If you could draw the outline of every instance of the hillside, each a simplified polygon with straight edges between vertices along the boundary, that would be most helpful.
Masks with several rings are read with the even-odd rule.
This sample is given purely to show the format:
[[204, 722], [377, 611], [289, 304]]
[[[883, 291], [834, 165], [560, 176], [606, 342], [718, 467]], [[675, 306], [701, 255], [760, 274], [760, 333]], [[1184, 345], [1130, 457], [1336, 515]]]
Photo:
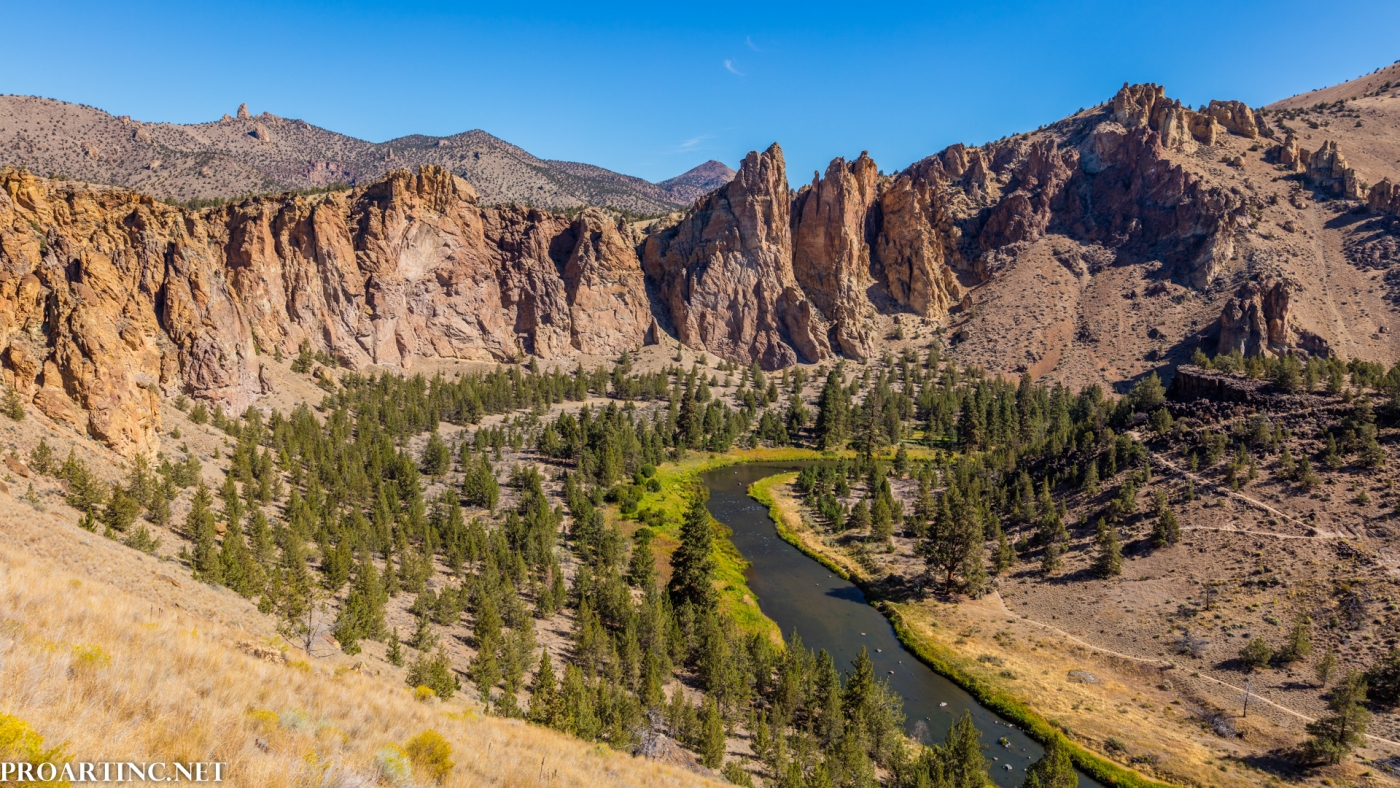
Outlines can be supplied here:
[[[446, 137], [415, 135], [373, 144], [295, 120], [240, 110], [215, 122], [195, 124], [151, 123], [110, 115], [95, 108], [37, 97], [5, 96], [0, 97], [0, 165], [96, 184], [109, 184], [180, 202], [228, 199], [242, 195], [368, 183], [394, 169], [436, 164], [469, 181], [487, 204], [516, 202], [557, 210], [592, 205], [647, 215], [666, 213], [692, 201], [697, 192], [683, 183], [679, 191], [589, 165], [540, 159], [479, 129]], [[709, 163], [679, 177], [719, 185]]]
[[[562, 733], [485, 714], [478, 703], [461, 696], [449, 701], [417, 699], [393, 666], [381, 660], [309, 654], [285, 641], [269, 618], [235, 593], [194, 580], [185, 566], [168, 559], [159, 560], [82, 530], [64, 516], [42, 511], [0, 492], [0, 600], [6, 619], [0, 645], [6, 658], [0, 665], [0, 717], [9, 736], [15, 718], [44, 738], [43, 749], [59, 748], [70, 757], [142, 763], [178, 760], [222, 761], [225, 784], [271, 788], [312, 785], [355, 788], [379, 784], [469, 786], [488, 784], [590, 786], [717, 786], [721, 784], [684, 768], [601, 749]], [[428, 730], [440, 734], [451, 749], [445, 779], [435, 784], [430, 765], [404, 756], [401, 749]]]

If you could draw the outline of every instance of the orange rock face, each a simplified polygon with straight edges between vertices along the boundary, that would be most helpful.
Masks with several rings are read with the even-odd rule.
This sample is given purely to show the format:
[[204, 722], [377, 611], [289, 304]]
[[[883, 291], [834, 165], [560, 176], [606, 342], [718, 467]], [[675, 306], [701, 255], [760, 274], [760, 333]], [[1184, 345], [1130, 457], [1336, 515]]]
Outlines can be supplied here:
[[831, 354], [821, 315], [802, 291], [793, 272], [789, 190], [781, 148], [775, 144], [762, 153], [751, 152], [732, 181], [706, 197], [676, 223], [648, 236], [643, 248], [642, 261], [648, 278], [654, 283], [663, 308], [682, 343], [734, 360], [757, 361], [764, 369], [778, 369], [800, 361], [816, 362]]
[[[867, 359], [879, 351], [878, 315], [907, 312], [938, 321], [1046, 236], [1093, 247], [1113, 265], [1151, 264], [1154, 275], [1200, 289], [1217, 281], [1251, 222], [1242, 191], [1191, 167], [1181, 153], [1227, 140], [1219, 135], [1269, 136], [1258, 115], [1239, 102], [1214, 102], [1202, 113], [1169, 99], [1158, 85], [1122, 88], [1108, 106], [1083, 112], [1041, 131], [975, 147], [954, 145], [888, 177], [863, 153], [852, 161], [837, 159], [794, 195], [779, 146], [748, 154], [733, 180], [643, 232], [591, 208], [572, 218], [530, 208], [482, 205], [469, 183], [437, 167], [392, 172], [375, 183], [329, 194], [255, 198], [209, 210], [182, 209], [122, 190], [88, 190], [11, 171], [0, 172], [0, 354], [5, 380], [43, 412], [131, 454], [157, 448], [160, 397], [182, 391], [240, 412], [270, 387], [257, 352], [295, 354], [303, 343], [353, 369], [373, 365], [408, 368], [423, 357], [506, 362], [527, 353], [546, 358], [618, 354], [671, 333], [687, 346], [770, 370], [833, 357]], [[1287, 289], [1242, 293], [1221, 320], [1222, 346], [1259, 352], [1324, 346], [1287, 328]], [[1291, 137], [1270, 154], [1338, 193], [1361, 199], [1367, 192], [1333, 144], [1309, 155]], [[1400, 199], [1388, 181], [1370, 192], [1372, 209], [1396, 214]]]
[[637, 242], [601, 213], [587, 210], [575, 220], [516, 208], [481, 208], [470, 185], [435, 167], [399, 173], [350, 193], [265, 199], [204, 211], [184, 210], [127, 192], [88, 192], [11, 171], [0, 177], [0, 341], [8, 379], [49, 416], [74, 425], [128, 455], [158, 448], [159, 396], [183, 391], [239, 412], [262, 391], [254, 347], [294, 354], [303, 341], [354, 368], [372, 364], [408, 367], [420, 356], [503, 361], [523, 351], [549, 357], [576, 353], [612, 354], [641, 344], [652, 317], [634, 248]]

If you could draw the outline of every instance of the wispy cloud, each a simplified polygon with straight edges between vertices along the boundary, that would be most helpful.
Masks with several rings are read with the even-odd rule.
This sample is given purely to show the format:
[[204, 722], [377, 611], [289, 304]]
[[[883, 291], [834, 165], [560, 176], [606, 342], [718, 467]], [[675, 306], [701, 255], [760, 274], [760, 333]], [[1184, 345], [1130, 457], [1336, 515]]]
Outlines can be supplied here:
[[732, 60], [726, 58], [723, 62], [725, 69], [731, 73], [740, 76], [745, 76], [745, 74], [737, 69], [734, 65]]
[[713, 138], [714, 134], [701, 134], [688, 139], [670, 148], [667, 152], [671, 154], [688, 154], [702, 148], [704, 143]]
[[745, 42], [749, 49], [755, 52], [763, 52], [752, 40], [750, 36], [746, 36]]

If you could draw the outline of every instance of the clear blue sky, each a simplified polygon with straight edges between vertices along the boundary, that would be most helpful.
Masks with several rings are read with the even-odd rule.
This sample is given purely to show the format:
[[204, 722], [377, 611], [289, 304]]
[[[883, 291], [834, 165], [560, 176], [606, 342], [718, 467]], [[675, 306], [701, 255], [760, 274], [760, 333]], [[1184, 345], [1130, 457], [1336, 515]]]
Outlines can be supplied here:
[[478, 127], [544, 157], [588, 162], [652, 180], [664, 179], [713, 157], [735, 166], [746, 152], [778, 140], [787, 152], [791, 181], [802, 183], [834, 156], [853, 157], [865, 149], [888, 172], [956, 142], [976, 144], [1035, 127], [1107, 99], [1125, 80], [1162, 82], [1170, 95], [1195, 105], [1213, 98], [1237, 98], [1256, 105], [1357, 76], [1400, 59], [1400, 4], [1390, 0], [1355, 2], [1051, 2], [927, 3], [910, 9], [874, 2], [837, 6], [704, 2], [638, 4], [505, 2], [483, 5], [438, 3], [370, 4], [296, 2], [273, 3], [9, 3], [0, 93], [40, 94], [150, 121], [196, 122], [216, 119], [245, 100], [253, 112], [269, 111], [376, 142], [411, 133], [446, 135]]

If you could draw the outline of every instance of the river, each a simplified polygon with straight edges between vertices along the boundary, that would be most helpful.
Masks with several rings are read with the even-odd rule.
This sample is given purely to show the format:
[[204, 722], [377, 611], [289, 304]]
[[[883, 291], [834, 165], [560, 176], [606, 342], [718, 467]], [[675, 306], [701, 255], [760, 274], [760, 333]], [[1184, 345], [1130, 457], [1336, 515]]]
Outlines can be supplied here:
[[[777, 623], [786, 637], [796, 630], [806, 648], [827, 650], [839, 668], [847, 671], [864, 645], [874, 663], [875, 671], [903, 698], [908, 732], [928, 743], [941, 742], [953, 722], [967, 710], [981, 731], [992, 779], [1002, 788], [1017, 788], [1025, 777], [1025, 768], [1043, 754], [1043, 748], [1019, 729], [977, 703], [968, 693], [935, 672], [902, 647], [889, 621], [865, 600], [864, 592], [778, 537], [767, 508], [747, 496], [748, 485], [768, 476], [801, 469], [802, 465], [753, 463], [721, 468], [700, 476], [710, 492], [708, 507], [713, 517], [733, 530], [732, 541], [752, 566], [745, 574], [763, 612]], [[1099, 784], [1081, 773], [1078, 784], [1083, 788], [1095, 788]], [[1005, 736], [1009, 746], [997, 744]]]

